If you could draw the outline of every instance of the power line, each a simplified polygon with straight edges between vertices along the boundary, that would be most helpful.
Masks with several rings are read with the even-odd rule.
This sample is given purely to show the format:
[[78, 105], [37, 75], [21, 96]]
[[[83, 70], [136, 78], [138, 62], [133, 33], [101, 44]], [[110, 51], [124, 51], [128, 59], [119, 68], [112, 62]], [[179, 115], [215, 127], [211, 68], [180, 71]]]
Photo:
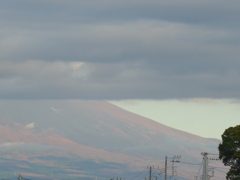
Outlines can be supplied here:
[[196, 178], [197, 179], [199, 175], [203, 164], [203, 159], [202, 162], [197, 175]]
[[[159, 180], [164, 178], [164, 176], [160, 176], [164, 174], [167, 179], [170, 178], [174, 179], [179, 177], [176, 176], [183, 177], [188, 179], [192, 179], [195, 176], [196, 180], [200, 177], [201, 173], [200, 174], [202, 167], [203, 169], [203, 164], [204, 160], [203, 159], [201, 163], [185, 162], [180, 162], [180, 160], [181, 156], [176, 156], [176, 155], [172, 157], [165, 157], [165, 167], [157, 166], [151, 166], [145, 167], [142, 171], [133, 173], [131, 172], [123, 174], [119, 174], [105, 175], [105, 177], [114, 176], [123, 177], [121, 178], [117, 178], [117, 180], [126, 180], [126, 178], [130, 178], [127, 180], [134, 180], [142, 178], [146, 180], [146, 179], [151, 180], [159, 179]], [[217, 171], [220, 172], [224, 172], [224, 170], [219, 170], [222, 169], [230, 169], [228, 168], [221, 167], [215, 166], [210, 166], [214, 168], [219, 168]], [[173, 166], [175, 162], [183, 164], [178, 167], [178, 168], [182, 169], [178, 172], [176, 171], [177, 166]], [[189, 166], [187, 165], [191, 166], [191, 171], [187, 171], [183, 169], [182, 168]], [[208, 157], [208, 160], [216, 160], [218, 159]], [[217, 155], [219, 154], [212, 153], [208, 153], [206, 154], [213, 155]], [[170, 166], [166, 164], [166, 162], [170, 162], [171, 164]], [[145, 170], [150, 167], [150, 172]], [[199, 168], [193, 166], [200, 166]], [[214, 169], [212, 170], [214, 174]], [[216, 165], [218, 164], [213, 163]], [[112, 180], [116, 180], [116, 177], [115, 179]], [[197, 175], [197, 176], [194, 175], [198, 174]]]
[[[117, 177], [122, 176], [120, 177], [128, 178], [132, 178], [133, 177], [134, 178], [138, 176], [142, 173], [148, 168], [146, 167], [140, 172], [131, 172], [123, 174], [122, 173], [116, 174], [102, 174], [98, 175], [100, 179], [103, 175], [104, 178], [114, 179], [111, 177], [115, 177], [113, 176]], [[136, 175], [132, 175], [135, 173], [139, 173]]]
[[148, 167], [144, 168], [145, 169], [132, 178], [133, 179], [137, 177], [144, 172], [147, 168]]
[[201, 164], [202, 163], [198, 164], [191, 163], [185, 162], [177, 162], [179, 163], [192, 165], [196, 165], [200, 166]]
[[220, 154], [212, 153], [207, 153], [210, 155], [218, 155]]
[[[149, 172], [147, 172], [142, 176], [141, 177], [143, 178], [147, 176]], [[131, 179], [130, 180], [137, 178], [135, 177]]]
[[222, 169], [230, 169], [226, 167], [221, 167], [211, 166], [212, 167]]

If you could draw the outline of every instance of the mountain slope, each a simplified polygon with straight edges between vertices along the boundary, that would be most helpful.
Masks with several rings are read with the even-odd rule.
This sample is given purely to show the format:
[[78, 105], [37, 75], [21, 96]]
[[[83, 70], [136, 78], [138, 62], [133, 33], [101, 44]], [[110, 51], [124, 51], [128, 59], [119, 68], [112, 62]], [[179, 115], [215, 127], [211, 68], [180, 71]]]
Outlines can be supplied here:
[[2, 142], [0, 147], [5, 148], [12, 145], [11, 143], [28, 143], [28, 150], [32, 143], [44, 146], [39, 149], [44, 149], [53, 148], [50, 154], [53, 156], [57, 153], [63, 155], [65, 151], [65, 157], [70, 157], [74, 154], [81, 159], [91, 160], [97, 160], [128, 165], [128, 167], [143, 167], [149, 162], [156, 164], [161, 164], [165, 156], [171, 156], [175, 154], [181, 154], [186, 160], [194, 162], [201, 159], [201, 152], [208, 152], [217, 153], [217, 146], [220, 140], [204, 138], [172, 128], [135, 114], [131, 113], [111, 104], [106, 102], [88, 101], [68, 101], [64, 100], [48, 101], [15, 101], [10, 100], [6, 101], [0, 101], [0, 131], [1, 137], [0, 142]]

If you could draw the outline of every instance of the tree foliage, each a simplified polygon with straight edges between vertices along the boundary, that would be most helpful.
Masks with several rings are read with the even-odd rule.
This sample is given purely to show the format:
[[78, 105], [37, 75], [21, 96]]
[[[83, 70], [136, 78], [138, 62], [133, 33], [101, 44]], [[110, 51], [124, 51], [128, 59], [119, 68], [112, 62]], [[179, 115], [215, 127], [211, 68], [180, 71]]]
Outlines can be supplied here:
[[225, 166], [230, 166], [230, 169], [226, 177], [227, 180], [240, 180], [240, 125], [233, 127], [228, 127], [230, 128], [226, 129], [222, 135], [222, 143], [220, 143], [218, 147], [219, 153], [219, 158], [221, 159]]

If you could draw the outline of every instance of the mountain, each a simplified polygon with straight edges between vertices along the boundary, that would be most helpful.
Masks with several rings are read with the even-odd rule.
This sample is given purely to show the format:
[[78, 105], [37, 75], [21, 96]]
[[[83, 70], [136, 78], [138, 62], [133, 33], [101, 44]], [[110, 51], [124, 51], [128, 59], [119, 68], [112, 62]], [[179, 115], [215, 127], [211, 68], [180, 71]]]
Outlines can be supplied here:
[[[166, 155], [170, 157], [176, 154], [180, 154], [184, 157], [184, 161], [201, 163], [201, 152], [209, 152], [216, 154], [220, 140], [204, 138], [169, 127], [133, 113], [129, 112], [107, 102], [101, 101], [90, 101], [56, 100], [49, 101], [43, 100], [4, 100], [0, 102], [0, 148], [2, 153], [0, 159], [4, 168], [4, 163], [9, 165], [2, 172], [6, 178], [15, 172], [19, 172], [28, 176], [42, 179], [51, 177], [56, 179], [83, 178], [90, 179], [99, 176], [103, 177], [107, 174], [109, 178], [115, 177], [111, 173], [119, 174], [132, 173], [140, 171], [147, 166], [156, 165], [164, 167], [164, 159]], [[224, 172], [219, 172], [216, 177], [224, 177]], [[196, 171], [196, 168], [191, 167], [185, 167], [190, 171]], [[184, 172], [181, 176], [187, 178], [187, 172]]]

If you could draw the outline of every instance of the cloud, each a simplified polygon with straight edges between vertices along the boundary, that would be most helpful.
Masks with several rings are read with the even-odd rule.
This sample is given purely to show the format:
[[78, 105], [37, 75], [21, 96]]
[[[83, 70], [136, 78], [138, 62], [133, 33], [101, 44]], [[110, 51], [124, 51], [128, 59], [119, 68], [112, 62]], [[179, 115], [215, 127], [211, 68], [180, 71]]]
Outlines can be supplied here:
[[236, 74], [220, 73], [205, 71], [207, 72], [184, 71], [180, 68], [173, 71], [170, 67], [165, 69], [158, 68], [148, 67], [148, 63], [143, 61], [139, 62], [105, 63], [86, 63], [77, 68], [70, 62], [49, 62], [29, 61], [20, 63], [5, 63], [0, 67], [2, 74], [0, 81], [1, 85], [0, 90], [0, 98], [5, 99], [94, 99], [155, 99], [178, 98], [230, 98], [239, 98], [238, 90], [240, 86], [238, 79], [240, 75]]
[[20, 3], [15, 0], [2, 2], [0, 8], [0, 14], [5, 18], [1, 21], [0, 40], [0, 99], [113, 99], [151, 99], [182, 98], [240, 98], [239, 91], [240, 63], [239, 59], [240, 53], [239, 10], [240, 2], [229, 3], [224, 1], [208, 1], [204, 0], [199, 2], [181, 1], [154, 1], [114, 1], [105, 0], [100, 2], [95, 0], [90, 2], [69, 0], [69, 1], [56, 0], [43, 1], [37, 0], [33, 3], [28, 0]]
[[[218, 62], [220, 67], [227, 57], [235, 65], [239, 65], [236, 61], [239, 54], [237, 50], [240, 45], [235, 43], [239, 36], [238, 32], [227, 31], [223, 29], [214, 29], [203, 26], [199, 27], [180, 23], [172, 23], [163, 21], [149, 20], [139, 20], [135, 22], [127, 22], [120, 24], [81, 24], [79, 25], [71, 24], [64, 28], [56, 29], [53, 27], [44, 33], [38, 30], [32, 29], [26, 30], [24, 29], [5, 37], [6, 41], [0, 41], [1, 53], [0, 58], [9, 61], [25, 61], [31, 59], [49, 61], [77, 61], [89, 63], [90, 62], [99, 63], [110, 62], [114, 63], [121, 62], [125, 62], [146, 61], [151, 62], [150, 67], [157, 65], [157, 67], [165, 66], [174, 67], [174, 63], [178, 63], [182, 71], [187, 69], [183, 66], [188, 63], [193, 70], [198, 69], [207, 65], [213, 67], [212, 63], [214, 64]], [[14, 43], [6, 43], [11, 41], [14, 39]], [[15, 42], [18, 38], [20, 42]], [[46, 46], [46, 41], [49, 44]], [[197, 69], [196, 65], [200, 66]]]
[[29, 129], [33, 129], [34, 128], [34, 124], [36, 123], [32, 122], [34, 123], [30, 123], [25, 126], [25, 127]]
[[219, 1], [215, 0], [211, 1], [203, 0], [204, 1], [195, 2], [184, 0], [180, 2], [176, 0], [172, 1], [162, 0], [164, 1], [159, 1], [151, 0], [147, 2], [143, 0], [134, 0], [130, 2], [126, 0], [118, 0], [116, 1], [104, 0], [100, 2], [96, 0], [90, 1], [92, 2], [70, 0], [66, 2], [61, 0], [57, 1], [53, 0], [45, 1], [36, 0], [34, 3], [30, 3], [31, 1], [20, 2], [16, 0], [12, 0], [11, 2], [2, 2], [1, 7], [6, 10], [3, 12], [8, 15], [5, 19], [9, 21], [9, 19], [19, 24], [19, 22], [26, 22], [25, 25], [35, 22], [39, 22], [36, 26], [43, 22], [51, 23], [53, 22], [58, 25], [62, 23], [84, 23], [118, 21], [134, 21], [138, 19], [154, 19], [165, 20], [171, 22], [182, 22], [192, 24], [208, 24], [214, 26], [220, 25], [226, 23], [229, 25], [238, 25], [239, 16], [238, 11], [240, 6], [238, 2], [229, 3], [224, 1]]

